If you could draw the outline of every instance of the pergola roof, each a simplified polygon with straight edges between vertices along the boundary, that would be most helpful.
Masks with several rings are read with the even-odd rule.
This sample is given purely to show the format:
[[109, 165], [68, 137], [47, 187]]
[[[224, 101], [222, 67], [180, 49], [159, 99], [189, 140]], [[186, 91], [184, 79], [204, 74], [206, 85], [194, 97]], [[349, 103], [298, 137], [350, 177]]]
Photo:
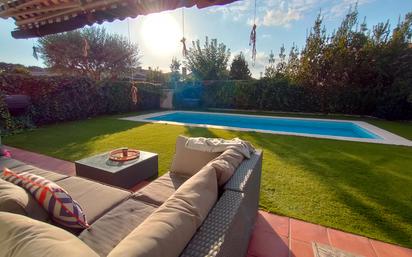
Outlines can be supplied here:
[[142, 15], [185, 7], [191, 7], [196, 5], [198, 8], [202, 8], [214, 5], [224, 5], [238, 0], [0, 0], [0, 17], [7, 19], [11, 17], [15, 20], [17, 28], [11, 33], [14, 38], [25, 38], [38, 37], [72, 30], [84, 27], [86, 25], [100, 24], [106, 21], [111, 22], [117, 19], [122, 20], [128, 17], [135, 17]]

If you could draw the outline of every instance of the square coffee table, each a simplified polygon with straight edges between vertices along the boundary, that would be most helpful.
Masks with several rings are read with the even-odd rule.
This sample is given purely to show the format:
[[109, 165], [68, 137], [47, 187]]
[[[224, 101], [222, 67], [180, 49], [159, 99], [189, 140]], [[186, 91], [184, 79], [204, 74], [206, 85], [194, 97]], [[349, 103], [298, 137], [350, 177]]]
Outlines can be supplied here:
[[82, 159], [75, 162], [76, 175], [98, 181], [111, 185], [129, 189], [145, 179], [157, 177], [158, 173], [158, 155], [150, 152], [140, 151], [140, 157], [136, 159], [124, 162], [117, 162], [109, 159], [109, 152]]

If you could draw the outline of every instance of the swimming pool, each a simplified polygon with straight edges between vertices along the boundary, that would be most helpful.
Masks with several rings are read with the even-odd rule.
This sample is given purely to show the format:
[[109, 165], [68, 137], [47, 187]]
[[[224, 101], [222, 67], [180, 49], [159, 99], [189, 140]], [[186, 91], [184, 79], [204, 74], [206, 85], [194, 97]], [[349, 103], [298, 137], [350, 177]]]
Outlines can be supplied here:
[[401, 144], [412, 145], [412, 142], [365, 122], [357, 121], [329, 120], [325, 119], [297, 118], [269, 116], [234, 114], [201, 112], [179, 111], [168, 111], [132, 117], [124, 118], [123, 119], [129, 120], [160, 123], [219, 128], [268, 133], [309, 136], [313, 137], [330, 138], [357, 141], [385, 143], [389, 143], [394, 140], [393, 144]]

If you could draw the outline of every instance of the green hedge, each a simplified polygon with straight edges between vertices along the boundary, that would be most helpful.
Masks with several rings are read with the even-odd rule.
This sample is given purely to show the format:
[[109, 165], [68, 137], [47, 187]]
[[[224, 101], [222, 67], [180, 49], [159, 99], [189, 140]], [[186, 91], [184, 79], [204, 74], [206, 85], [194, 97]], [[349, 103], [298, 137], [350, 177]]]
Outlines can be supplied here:
[[323, 87], [312, 88], [294, 84], [283, 78], [276, 79], [265, 79], [245, 81], [219, 81], [209, 82], [198, 86], [180, 84], [174, 95], [175, 107], [181, 108], [181, 100], [186, 95], [199, 95], [201, 106], [203, 108], [222, 108], [252, 110], [299, 112], [336, 113], [359, 115], [368, 115], [388, 119], [412, 119], [412, 85], [403, 85], [387, 87], [377, 87], [374, 85], [367, 85], [363, 87], [346, 86], [346, 87]]
[[237, 81], [215, 82], [204, 86], [204, 93], [202, 97], [203, 106], [206, 107], [243, 109], [248, 110], [266, 110], [289, 111], [300, 111], [307, 110], [308, 105], [312, 111], [317, 109], [317, 103], [313, 101], [313, 105], [307, 102], [311, 99], [305, 93], [304, 88], [290, 85], [286, 80], [254, 80], [252, 81]]
[[[0, 98], [8, 94], [24, 94], [30, 96], [31, 104], [27, 114], [26, 114], [35, 125], [41, 125], [58, 122], [82, 119], [98, 115], [107, 114], [112, 114], [133, 111], [159, 108], [160, 100], [160, 89], [152, 85], [144, 84], [137, 84], [139, 101], [137, 105], [133, 104], [131, 98], [131, 83], [124, 81], [110, 81], [96, 82], [87, 78], [57, 76], [59, 77], [38, 77], [19, 75], [2, 75], [0, 78]], [[7, 108], [5, 108], [3, 98], [0, 102], [1, 120], [0, 124], [4, 130], [12, 130], [16, 128], [11, 123]]]
[[235, 81], [215, 82], [204, 86], [204, 93], [202, 97], [203, 108], [229, 108], [234, 109], [257, 110], [284, 111], [296, 112], [301, 111], [309, 111], [314, 112], [319, 109], [319, 104], [316, 99], [309, 90], [295, 85], [291, 85], [287, 80], [280, 79], [276, 80], [271, 80], [261, 79], [263, 80], [239, 81]]

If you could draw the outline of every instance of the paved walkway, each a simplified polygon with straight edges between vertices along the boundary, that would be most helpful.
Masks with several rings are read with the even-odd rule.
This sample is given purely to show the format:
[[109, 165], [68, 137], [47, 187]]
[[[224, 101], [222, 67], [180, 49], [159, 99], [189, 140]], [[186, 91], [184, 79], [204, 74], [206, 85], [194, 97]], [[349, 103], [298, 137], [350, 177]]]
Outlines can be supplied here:
[[[249, 246], [248, 257], [314, 257], [312, 246], [312, 242], [329, 245], [347, 252], [361, 256], [368, 257], [412, 257], [412, 249], [403, 248], [395, 245], [389, 244], [333, 229], [287, 217], [271, 214], [263, 211], [259, 211], [253, 234]], [[337, 256], [327, 256], [330, 257], [339, 257]]]
[[[403, 248], [395, 245], [389, 244], [348, 233], [342, 232], [337, 230], [287, 217], [271, 214], [263, 211], [259, 211], [253, 234], [249, 244], [248, 257], [316, 257], [313, 252], [312, 243], [316, 242], [321, 244], [328, 245], [359, 256], [370, 257], [412, 257], [412, 249]], [[27, 151], [11, 147], [5, 147], [11, 151], [13, 158], [36, 166], [43, 169], [54, 171], [72, 176], [75, 176], [75, 167], [74, 163]], [[135, 191], [149, 183], [144, 181], [131, 189]]]

